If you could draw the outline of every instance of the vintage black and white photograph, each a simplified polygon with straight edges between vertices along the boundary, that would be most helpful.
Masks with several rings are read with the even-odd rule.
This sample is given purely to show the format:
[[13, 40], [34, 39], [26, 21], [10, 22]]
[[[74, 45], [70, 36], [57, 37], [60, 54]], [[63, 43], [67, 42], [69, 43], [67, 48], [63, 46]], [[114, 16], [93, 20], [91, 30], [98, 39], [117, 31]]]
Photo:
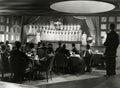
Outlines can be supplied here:
[[120, 0], [0, 0], [0, 88], [120, 88], [120, 45], [119, 47], [120, 39]]

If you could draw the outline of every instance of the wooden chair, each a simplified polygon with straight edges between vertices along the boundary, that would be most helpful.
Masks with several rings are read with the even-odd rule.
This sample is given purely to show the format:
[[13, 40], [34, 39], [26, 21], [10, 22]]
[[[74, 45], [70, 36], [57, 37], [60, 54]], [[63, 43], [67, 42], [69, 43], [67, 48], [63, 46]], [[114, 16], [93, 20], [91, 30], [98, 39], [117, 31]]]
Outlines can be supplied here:
[[43, 63], [39, 68], [40, 69], [38, 69], [40, 73], [43, 72], [47, 73], [46, 74], [47, 83], [48, 81], [49, 74], [52, 81], [52, 69], [54, 60], [54, 56], [49, 56], [51, 57], [48, 57], [44, 65]]
[[47, 55], [47, 51], [43, 49], [39, 49], [37, 54], [38, 54], [39, 59], [40, 59], [46, 56]]
[[33, 78], [33, 69], [31, 68], [27, 68], [24, 75], [24, 79], [30, 80], [28, 81], [30, 82]]

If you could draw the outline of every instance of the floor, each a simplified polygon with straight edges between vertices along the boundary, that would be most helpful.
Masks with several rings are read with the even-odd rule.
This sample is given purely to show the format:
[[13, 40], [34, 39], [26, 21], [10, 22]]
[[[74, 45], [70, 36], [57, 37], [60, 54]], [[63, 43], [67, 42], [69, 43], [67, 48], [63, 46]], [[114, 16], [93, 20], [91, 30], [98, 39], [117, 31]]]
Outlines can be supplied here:
[[35, 86], [41, 88], [120, 88], [120, 72], [117, 71], [117, 75], [113, 77], [111, 77], [107, 79], [104, 77], [103, 76], [105, 73], [105, 71], [101, 70], [95, 70], [91, 73], [87, 73], [83, 75], [78, 74], [74, 75], [70, 75], [70, 74], [55, 76], [55, 74], [52, 80], [49, 80], [48, 84], [46, 81], [47, 80], [42, 80], [30, 81], [30, 82], [28, 81], [24, 82], [24, 84], [29, 85]]
[[26, 81], [22, 84], [29, 85], [30, 87], [30, 85], [41, 88], [120, 88], [120, 66], [119, 62], [120, 64], [120, 60], [118, 57], [117, 59], [117, 75], [109, 78], [106, 78], [102, 75], [105, 75], [105, 70], [100, 70], [93, 68], [93, 71], [91, 73], [87, 73], [80, 75], [82, 74], [73, 74], [75, 75], [66, 74], [62, 75], [64, 74], [55, 75], [54, 73], [53, 78], [51, 81], [50, 78], [48, 83], [47, 84], [46, 80], [40, 80], [32, 81], [28, 82], [30, 81]]

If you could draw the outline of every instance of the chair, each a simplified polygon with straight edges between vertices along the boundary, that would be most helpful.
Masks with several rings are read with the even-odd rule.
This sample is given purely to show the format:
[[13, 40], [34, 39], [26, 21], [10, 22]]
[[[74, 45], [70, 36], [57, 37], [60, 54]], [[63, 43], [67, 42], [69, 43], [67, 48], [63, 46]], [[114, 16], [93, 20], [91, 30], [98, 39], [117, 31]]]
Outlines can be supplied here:
[[7, 55], [5, 54], [7, 53], [2, 53], [1, 56], [1, 69], [2, 77], [0, 78], [4, 78], [4, 74], [6, 73], [10, 73], [10, 63]]
[[10, 73], [10, 77], [13, 78], [12, 66], [10, 56], [9, 58], [8, 61], [9, 59], [9, 63]]
[[24, 81], [24, 76], [26, 68], [27, 65], [24, 57], [19, 55], [14, 55], [10, 57], [10, 64], [11, 72], [15, 75], [13, 77], [13, 81], [17, 82], [21, 82]]
[[85, 71], [85, 64], [83, 59], [78, 57], [70, 57], [69, 59], [70, 63], [69, 61], [70, 69], [70, 70], [73, 74], [75, 72], [79, 72], [84, 73]]
[[56, 69], [61, 68], [62, 68], [62, 72], [64, 73], [65, 72], [65, 68], [68, 66], [68, 62], [67, 57], [66, 55], [61, 53], [57, 53], [55, 56], [55, 66], [58, 68]]
[[38, 49], [38, 54], [37, 52], [39, 59], [40, 59], [46, 56], [47, 55], [47, 51], [43, 49]]
[[49, 56], [51, 57], [47, 57], [47, 61], [43, 64], [40, 66], [38, 70], [40, 71], [38, 72], [45, 72], [46, 74], [47, 83], [48, 81], [49, 74], [51, 78], [52, 81], [52, 69], [54, 60], [54, 56]]
[[25, 71], [24, 75], [24, 79], [30, 80], [29, 81], [30, 83], [30, 81], [33, 77], [33, 72], [32, 68], [28, 67]]

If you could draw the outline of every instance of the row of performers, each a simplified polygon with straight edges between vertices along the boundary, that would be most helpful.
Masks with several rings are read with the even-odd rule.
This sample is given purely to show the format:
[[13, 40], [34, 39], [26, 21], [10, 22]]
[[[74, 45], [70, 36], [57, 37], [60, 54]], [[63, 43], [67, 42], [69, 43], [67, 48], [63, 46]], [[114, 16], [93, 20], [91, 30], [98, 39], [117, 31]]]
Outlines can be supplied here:
[[75, 30], [73, 31], [79, 31], [81, 29], [80, 25], [72, 25], [74, 26], [66, 25], [56, 26], [52, 25], [54, 26], [48, 25], [50, 26], [46, 25], [42, 26], [44, 25], [40, 26], [41, 25], [28, 25], [29, 29], [30, 34], [31, 33], [35, 31], [48, 30], [57, 30], [55, 29], [60, 30], [71, 31]]
[[48, 41], [81, 41], [83, 45], [86, 45], [87, 38], [87, 34], [84, 32], [83, 34], [81, 30], [77, 31], [63, 31], [51, 30], [47, 30], [45, 31], [40, 32], [42, 33], [37, 33], [36, 38], [37, 36], [37, 40], [41, 40], [45, 41], [43, 40]]

